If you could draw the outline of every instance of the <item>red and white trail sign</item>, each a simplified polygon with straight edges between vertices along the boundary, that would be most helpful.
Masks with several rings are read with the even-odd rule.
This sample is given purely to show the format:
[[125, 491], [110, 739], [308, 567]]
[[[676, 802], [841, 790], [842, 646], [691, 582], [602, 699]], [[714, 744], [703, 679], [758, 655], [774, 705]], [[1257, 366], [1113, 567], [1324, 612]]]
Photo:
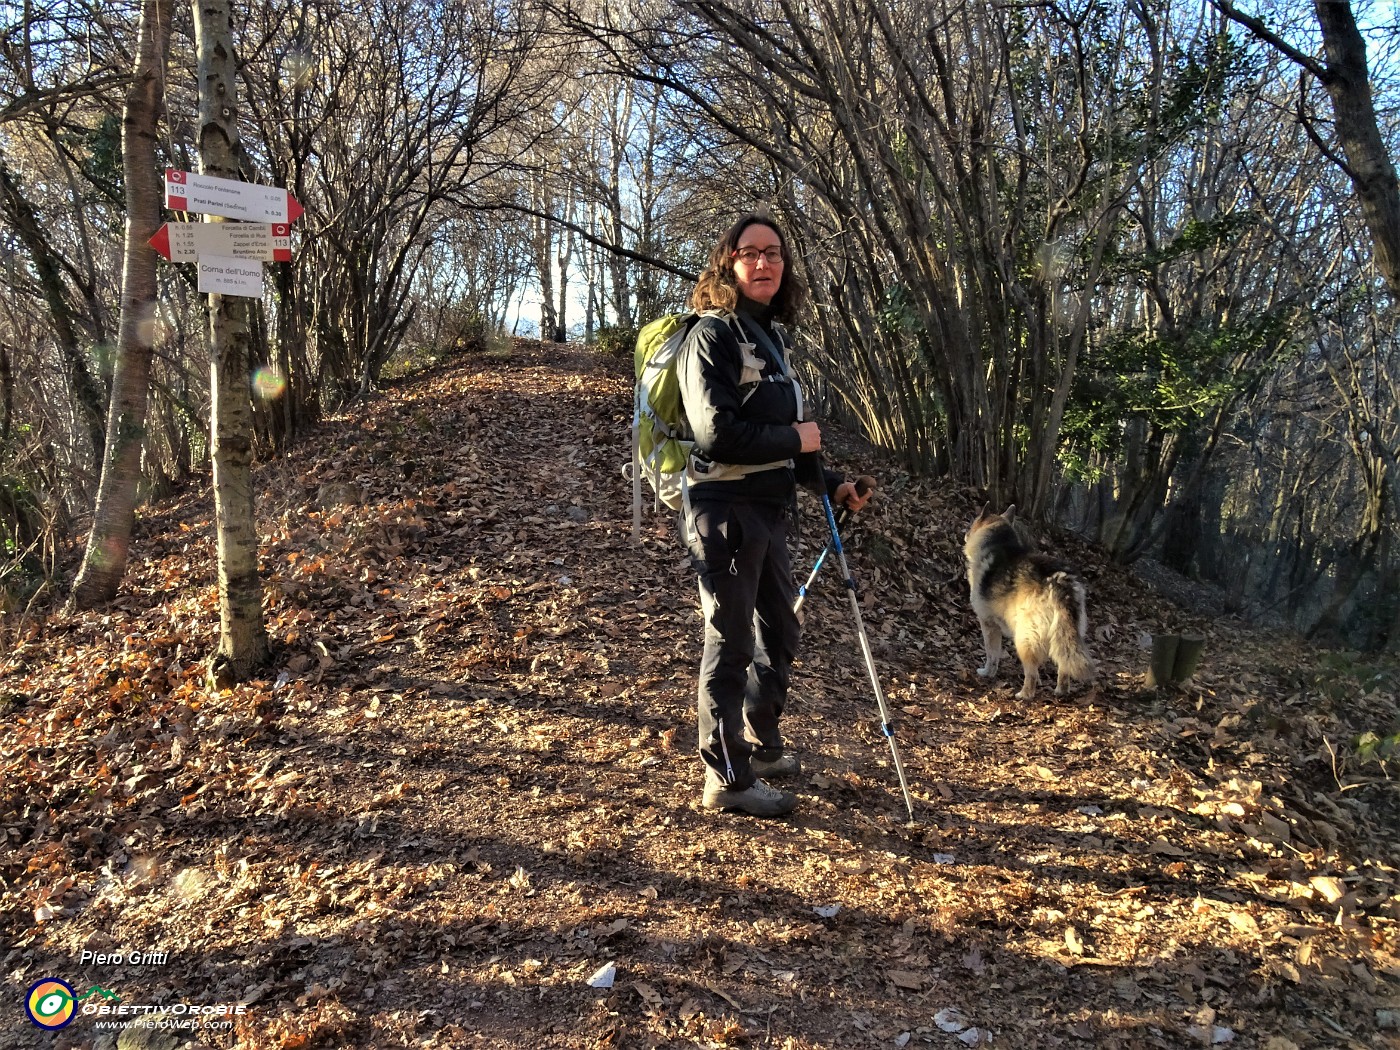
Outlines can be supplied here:
[[285, 189], [196, 174], [175, 169], [165, 169], [166, 205], [173, 210], [191, 211], [250, 221], [289, 224], [304, 214], [304, 208]]
[[163, 224], [149, 242], [158, 253], [170, 261], [193, 262], [203, 255], [248, 259], [289, 262], [291, 258], [289, 225], [285, 223], [228, 223], [177, 222]]

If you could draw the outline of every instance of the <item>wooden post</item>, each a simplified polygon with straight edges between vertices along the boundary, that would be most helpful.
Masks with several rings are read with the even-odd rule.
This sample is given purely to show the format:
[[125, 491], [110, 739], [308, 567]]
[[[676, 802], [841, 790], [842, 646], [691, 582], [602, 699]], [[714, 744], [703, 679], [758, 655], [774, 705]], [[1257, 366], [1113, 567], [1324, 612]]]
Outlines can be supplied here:
[[1196, 669], [1202, 655], [1205, 637], [1198, 636], [1182, 636], [1179, 640], [1172, 669], [1172, 678], [1178, 684], [1190, 679]]
[[1148, 688], [1157, 688], [1173, 683], [1172, 673], [1180, 640], [1179, 635], [1154, 635], [1152, 641], [1152, 655], [1146, 683]]
[[1203, 650], [1205, 640], [1204, 636], [1171, 635], [1153, 635], [1151, 660], [1146, 682], [1148, 688], [1179, 685], [1191, 677], [1198, 666]]

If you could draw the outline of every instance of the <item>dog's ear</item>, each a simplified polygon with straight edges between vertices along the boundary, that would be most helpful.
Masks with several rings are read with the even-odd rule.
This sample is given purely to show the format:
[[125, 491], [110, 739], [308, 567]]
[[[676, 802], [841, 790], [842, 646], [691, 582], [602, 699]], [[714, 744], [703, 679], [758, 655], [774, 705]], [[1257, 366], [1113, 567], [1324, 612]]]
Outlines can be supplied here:
[[1016, 509], [1015, 504], [1009, 506], [1001, 516], [1007, 524], [1012, 524], [1014, 521]]
[[982, 507], [974, 521], [974, 525], [980, 523], [986, 520], [991, 516], [989, 513], [991, 504], [988, 502]]

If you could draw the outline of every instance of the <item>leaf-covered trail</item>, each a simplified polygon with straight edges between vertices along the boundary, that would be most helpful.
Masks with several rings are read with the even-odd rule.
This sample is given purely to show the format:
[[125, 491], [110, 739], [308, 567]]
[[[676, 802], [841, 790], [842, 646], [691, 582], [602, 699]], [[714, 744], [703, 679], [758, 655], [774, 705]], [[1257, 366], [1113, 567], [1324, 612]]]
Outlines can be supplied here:
[[[231, 1047], [937, 1046], [942, 1047], [1400, 1047], [1395, 783], [1344, 750], [1359, 731], [1396, 731], [1395, 676], [1223, 623], [1200, 625], [1066, 538], [1054, 541], [1088, 576], [1100, 682], [1071, 698], [1017, 701], [1011, 671], [992, 689], [974, 676], [981, 648], [961, 577], [961, 536], [975, 499], [877, 466], [884, 490], [851, 534], [851, 557], [919, 820], [909, 827], [835, 573], [816, 584], [788, 727], [804, 761], [799, 814], [777, 823], [701, 813], [691, 688], [699, 628], [694, 586], [667, 524], [650, 516], [644, 546], [630, 544], [630, 489], [621, 477], [631, 390], [625, 367], [570, 350], [520, 343], [507, 359], [468, 359], [402, 385], [260, 472], [268, 621], [280, 651], [265, 680], [220, 694], [206, 691], [199, 666], [216, 630], [207, 495], [194, 492], [148, 517], [125, 594], [110, 610], [69, 618], [54, 610], [7, 624], [0, 701], [9, 732], [0, 746], [4, 959], [11, 1022], [0, 1026], [0, 1046], [117, 1046], [91, 1012], [54, 1035], [31, 1026], [20, 1008], [27, 988], [46, 975], [119, 994], [124, 1005], [247, 1003], [233, 1028], [203, 1030], [196, 1045]], [[1180, 695], [1144, 693], [1142, 637], [1162, 628], [1207, 627], [1213, 645], [1198, 679]], [[163, 964], [82, 964], [82, 952], [168, 952]], [[794, 561], [806, 570], [823, 538], [810, 504]], [[852, 469], [875, 465], [847, 444]]]

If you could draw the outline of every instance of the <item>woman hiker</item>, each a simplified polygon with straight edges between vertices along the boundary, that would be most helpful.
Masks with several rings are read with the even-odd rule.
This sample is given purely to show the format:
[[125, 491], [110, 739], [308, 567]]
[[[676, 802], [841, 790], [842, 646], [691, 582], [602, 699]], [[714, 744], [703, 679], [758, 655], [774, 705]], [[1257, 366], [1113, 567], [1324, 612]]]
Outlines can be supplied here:
[[791, 324], [806, 299], [803, 283], [789, 268], [791, 257], [783, 235], [771, 219], [749, 214], [734, 224], [718, 242], [689, 300], [701, 316], [689, 333], [678, 364], [684, 410], [696, 441], [687, 471], [686, 536], [698, 578], [704, 621], [704, 646], [698, 681], [699, 750], [705, 767], [703, 807], [766, 816], [784, 816], [797, 806], [797, 797], [764, 782], [800, 772], [798, 758], [786, 749], [779, 729], [800, 634], [787, 540], [789, 510], [795, 507], [798, 481], [856, 512], [866, 504], [869, 495], [820, 464], [821, 437], [817, 424], [803, 419], [801, 392], [790, 372], [783, 321]]

